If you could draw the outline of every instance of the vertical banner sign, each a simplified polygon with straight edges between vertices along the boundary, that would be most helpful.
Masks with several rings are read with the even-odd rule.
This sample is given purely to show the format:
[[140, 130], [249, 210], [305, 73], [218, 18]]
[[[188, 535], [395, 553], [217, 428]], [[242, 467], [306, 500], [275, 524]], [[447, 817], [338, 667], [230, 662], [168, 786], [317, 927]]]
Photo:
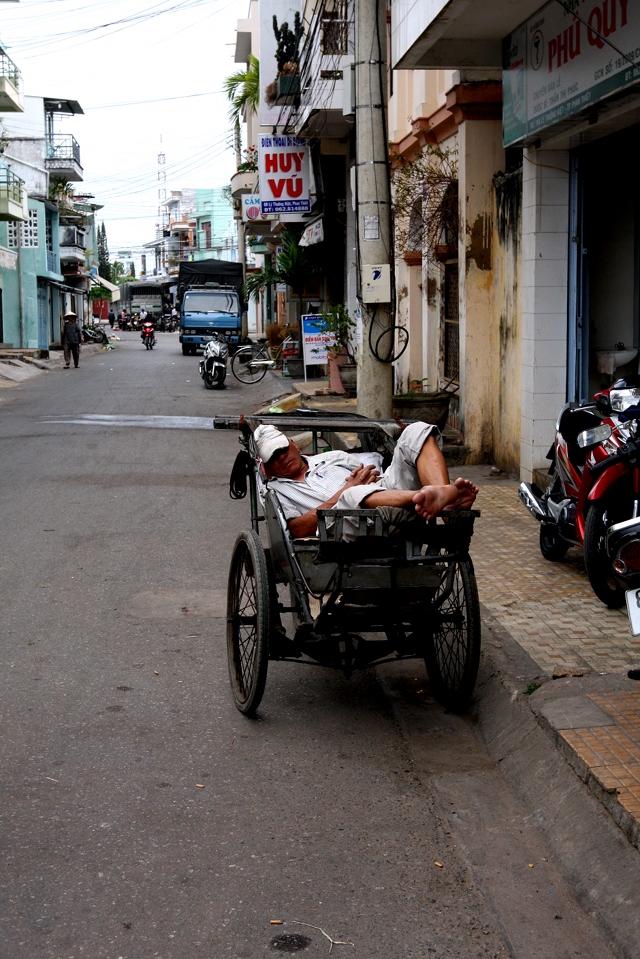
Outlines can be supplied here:
[[306, 139], [293, 136], [279, 135], [269, 135], [258, 137], [260, 193], [262, 214], [275, 214], [304, 213], [310, 211], [309, 183], [309, 153]]
[[324, 321], [317, 315], [302, 315], [303, 357], [305, 366], [327, 364], [327, 352], [331, 346], [335, 344], [336, 339], [334, 334], [326, 331]]

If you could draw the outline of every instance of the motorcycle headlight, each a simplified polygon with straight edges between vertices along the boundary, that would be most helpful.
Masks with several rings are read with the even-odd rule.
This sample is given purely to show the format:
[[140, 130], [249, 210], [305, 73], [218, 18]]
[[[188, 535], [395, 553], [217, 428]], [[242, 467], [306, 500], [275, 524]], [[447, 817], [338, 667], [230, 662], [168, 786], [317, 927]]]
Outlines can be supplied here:
[[612, 434], [611, 426], [607, 424], [603, 424], [594, 428], [581, 432], [577, 437], [577, 442], [579, 447], [584, 448], [597, 445], [608, 439]]
[[636, 406], [640, 405], [640, 388], [624, 388], [626, 389], [613, 390], [609, 393], [612, 410], [618, 412], [622, 412], [632, 406]]

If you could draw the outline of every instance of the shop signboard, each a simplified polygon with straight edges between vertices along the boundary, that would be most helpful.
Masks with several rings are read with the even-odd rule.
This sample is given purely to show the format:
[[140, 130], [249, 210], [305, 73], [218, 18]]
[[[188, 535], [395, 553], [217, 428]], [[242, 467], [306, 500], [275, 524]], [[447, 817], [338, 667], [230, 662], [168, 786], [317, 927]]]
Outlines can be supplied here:
[[326, 331], [324, 321], [319, 315], [302, 315], [303, 355], [305, 366], [327, 364], [327, 351], [336, 341], [335, 335]]
[[571, 0], [564, 5], [552, 0], [503, 41], [503, 137], [505, 146], [512, 145], [589, 107], [615, 92], [640, 80], [640, 21], [638, 0]]
[[251, 222], [272, 221], [276, 216], [264, 214], [261, 211], [260, 195], [256, 194], [245, 194], [241, 196], [242, 218], [243, 222]]
[[310, 209], [309, 182], [309, 152], [306, 139], [288, 135], [260, 135], [258, 141], [261, 212], [265, 214], [309, 213]]

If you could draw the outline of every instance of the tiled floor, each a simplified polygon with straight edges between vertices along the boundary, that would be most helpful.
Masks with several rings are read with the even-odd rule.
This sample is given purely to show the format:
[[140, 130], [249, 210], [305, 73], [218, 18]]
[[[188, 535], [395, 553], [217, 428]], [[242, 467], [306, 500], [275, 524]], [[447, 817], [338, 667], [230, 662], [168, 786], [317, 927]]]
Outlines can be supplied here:
[[594, 695], [589, 697], [616, 721], [616, 725], [592, 728], [561, 730], [561, 735], [581, 759], [585, 762], [604, 788], [609, 791], [616, 790], [619, 803], [638, 820], [640, 819], [640, 691], [623, 692]]

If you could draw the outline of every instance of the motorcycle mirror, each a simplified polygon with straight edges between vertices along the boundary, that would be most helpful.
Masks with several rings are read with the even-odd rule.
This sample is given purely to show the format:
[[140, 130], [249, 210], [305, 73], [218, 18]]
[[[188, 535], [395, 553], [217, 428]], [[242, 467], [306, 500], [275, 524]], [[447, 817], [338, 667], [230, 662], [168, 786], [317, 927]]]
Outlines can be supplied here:
[[612, 429], [610, 425], [606, 424], [602, 424], [594, 428], [579, 433], [577, 437], [577, 443], [580, 448], [585, 448], [597, 445], [612, 436]]

